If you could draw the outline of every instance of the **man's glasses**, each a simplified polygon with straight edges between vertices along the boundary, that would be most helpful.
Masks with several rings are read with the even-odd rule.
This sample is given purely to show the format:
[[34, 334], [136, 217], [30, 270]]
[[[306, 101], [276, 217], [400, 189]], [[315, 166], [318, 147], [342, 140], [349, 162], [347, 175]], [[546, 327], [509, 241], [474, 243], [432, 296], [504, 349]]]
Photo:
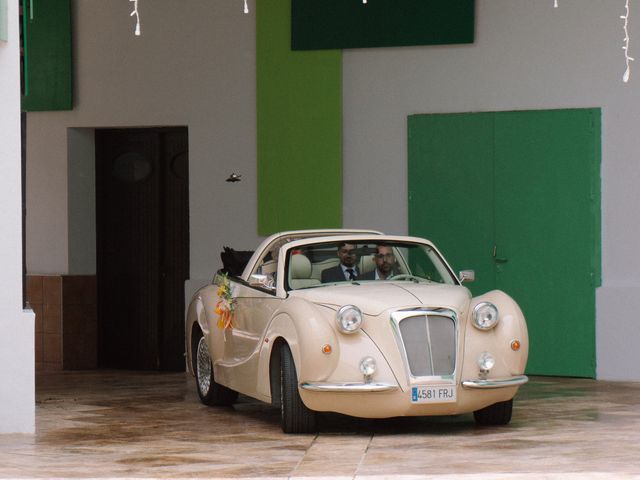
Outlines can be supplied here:
[[392, 259], [394, 258], [394, 254], [392, 253], [383, 254], [381, 253], [377, 253], [379, 254], [375, 254], [374, 257], [379, 260], [386, 259]]

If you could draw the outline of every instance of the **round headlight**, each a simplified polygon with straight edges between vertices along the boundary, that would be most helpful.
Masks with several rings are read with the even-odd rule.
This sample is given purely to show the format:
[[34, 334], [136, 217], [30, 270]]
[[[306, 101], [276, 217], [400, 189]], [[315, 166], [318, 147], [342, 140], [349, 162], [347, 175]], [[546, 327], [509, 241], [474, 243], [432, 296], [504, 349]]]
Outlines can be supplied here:
[[359, 330], [362, 324], [362, 313], [358, 307], [351, 305], [345, 305], [339, 309], [336, 316], [338, 328], [342, 332], [348, 334], [354, 333]]
[[375, 373], [376, 369], [376, 362], [374, 358], [367, 356], [362, 359], [360, 365], [360, 370], [364, 376], [369, 377]]
[[474, 308], [473, 315], [473, 322], [476, 327], [482, 330], [489, 330], [497, 325], [499, 318], [497, 308], [492, 304], [488, 302], [481, 302]]

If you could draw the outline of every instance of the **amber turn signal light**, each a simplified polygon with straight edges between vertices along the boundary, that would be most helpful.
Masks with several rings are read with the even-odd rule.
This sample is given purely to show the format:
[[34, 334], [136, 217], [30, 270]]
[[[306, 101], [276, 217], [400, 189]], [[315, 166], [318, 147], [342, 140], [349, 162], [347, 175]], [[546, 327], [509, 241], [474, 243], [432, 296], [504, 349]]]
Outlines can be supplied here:
[[512, 350], [514, 351], [518, 351], [520, 349], [521, 345], [520, 341], [518, 340], [513, 340], [510, 345]]
[[326, 344], [322, 346], [322, 352], [325, 354], [330, 354], [332, 353], [332, 349], [331, 345], [327, 344]]

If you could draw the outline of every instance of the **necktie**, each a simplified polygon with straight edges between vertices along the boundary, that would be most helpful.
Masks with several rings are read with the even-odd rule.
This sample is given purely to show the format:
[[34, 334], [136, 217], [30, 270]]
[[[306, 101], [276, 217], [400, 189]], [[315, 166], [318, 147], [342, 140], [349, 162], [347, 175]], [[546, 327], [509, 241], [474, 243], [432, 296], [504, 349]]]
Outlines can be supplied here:
[[349, 268], [350, 269], [346, 269], [346, 273], [347, 271], [349, 278], [347, 279], [351, 280], [355, 280], [356, 278], [356, 276], [353, 269]]

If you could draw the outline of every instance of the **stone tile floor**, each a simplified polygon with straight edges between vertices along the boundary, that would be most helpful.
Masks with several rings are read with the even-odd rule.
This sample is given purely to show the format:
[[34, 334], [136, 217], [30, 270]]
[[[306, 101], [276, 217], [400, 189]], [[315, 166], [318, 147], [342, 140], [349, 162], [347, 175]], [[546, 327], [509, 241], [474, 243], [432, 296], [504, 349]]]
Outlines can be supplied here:
[[363, 420], [330, 414], [323, 415], [321, 431], [315, 435], [285, 435], [280, 431], [278, 410], [243, 396], [235, 407], [221, 408], [206, 407], [199, 402], [191, 376], [179, 372], [170, 374], [102, 371], [51, 374], [37, 378], [37, 433], [33, 435], [0, 435], [0, 478], [271, 478], [322, 477], [360, 479], [516, 479], [520, 478], [565, 479], [640, 478], [640, 383], [607, 382], [579, 379], [536, 377], [521, 389], [515, 401], [513, 422], [506, 427], [475, 427], [472, 416], [375, 420]]

